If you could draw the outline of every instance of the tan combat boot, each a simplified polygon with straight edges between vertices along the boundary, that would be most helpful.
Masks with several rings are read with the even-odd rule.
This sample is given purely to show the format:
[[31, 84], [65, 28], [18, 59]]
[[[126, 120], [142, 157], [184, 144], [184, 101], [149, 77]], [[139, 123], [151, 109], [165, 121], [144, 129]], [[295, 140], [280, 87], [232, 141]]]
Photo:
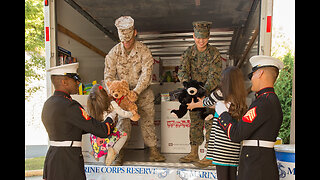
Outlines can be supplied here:
[[123, 165], [124, 151], [122, 148], [119, 153], [116, 157], [114, 161], [112, 162], [111, 166], [122, 166]]
[[199, 161], [198, 151], [198, 147], [200, 146], [196, 145], [191, 145], [191, 152], [187, 155], [179, 159], [180, 162], [183, 163], [187, 163]]
[[152, 162], [162, 162], [166, 160], [166, 159], [163, 155], [162, 156], [155, 145], [154, 147], [150, 147], [150, 153], [149, 160]]
[[193, 166], [194, 165], [199, 168], [204, 168], [209, 166], [213, 166], [212, 161], [213, 160], [206, 159], [206, 157], [203, 158], [203, 159], [196, 162], [193, 162]]
[[115, 159], [117, 155], [116, 151], [115, 151], [111, 146], [108, 150], [107, 156], [105, 162], [106, 166], [110, 166], [111, 164]]

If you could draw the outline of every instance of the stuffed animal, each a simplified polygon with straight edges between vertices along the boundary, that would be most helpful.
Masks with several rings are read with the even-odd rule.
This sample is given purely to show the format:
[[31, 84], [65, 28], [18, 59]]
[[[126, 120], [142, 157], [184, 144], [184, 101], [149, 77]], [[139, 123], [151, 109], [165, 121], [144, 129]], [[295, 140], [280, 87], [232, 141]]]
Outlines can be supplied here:
[[137, 121], [140, 119], [140, 115], [138, 113], [138, 109], [136, 104], [135, 103], [136, 99], [137, 101], [137, 96], [134, 92], [129, 89], [129, 85], [127, 81], [123, 80], [119, 81], [107, 81], [106, 83], [108, 90], [109, 95], [113, 97], [114, 100], [123, 110], [132, 112], [133, 116], [131, 118], [132, 121]]
[[[203, 98], [205, 95], [206, 90], [203, 88], [204, 84], [195, 80], [192, 80], [188, 82], [184, 81], [183, 84], [184, 88], [180, 93], [178, 97], [179, 102], [181, 103], [178, 110], [172, 110], [171, 113], [174, 116], [181, 118], [188, 112], [187, 105], [189, 102], [190, 104], [192, 100], [192, 98], [195, 103], [199, 101], [197, 98]], [[204, 114], [206, 110], [205, 108], [196, 108], [192, 110], [189, 111], [200, 111], [200, 115], [202, 119], [206, 119], [204, 118], [208, 115], [206, 114]]]

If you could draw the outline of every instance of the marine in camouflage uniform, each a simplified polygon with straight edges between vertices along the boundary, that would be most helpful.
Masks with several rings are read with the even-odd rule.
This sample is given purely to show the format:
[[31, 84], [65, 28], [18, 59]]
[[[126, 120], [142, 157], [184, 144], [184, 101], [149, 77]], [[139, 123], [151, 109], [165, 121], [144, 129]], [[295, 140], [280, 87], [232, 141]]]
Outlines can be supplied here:
[[[122, 16], [115, 21], [115, 24], [118, 29], [118, 32], [121, 42], [114, 46], [106, 56], [105, 59], [104, 81], [121, 80], [126, 80], [129, 84], [130, 89], [134, 91], [138, 96], [136, 103], [138, 107], [138, 112], [141, 116], [139, 122], [141, 126], [141, 130], [144, 141], [147, 146], [150, 147], [150, 161], [165, 161], [165, 157], [160, 154], [156, 147], [157, 137], [156, 139], [154, 120], [155, 113], [154, 102], [154, 95], [149, 85], [151, 84], [152, 78], [153, 63], [154, 61], [150, 50], [142, 43], [133, 39], [134, 43], [132, 49], [128, 53], [123, 43], [132, 40], [136, 34], [136, 30], [134, 30], [134, 20], [129, 16]], [[131, 123], [130, 119], [124, 119], [119, 121], [117, 127], [123, 131], [127, 132], [129, 141], [131, 134]], [[123, 161], [123, 151], [121, 150], [119, 154], [119, 157], [116, 161], [117, 165], [122, 165]]]
[[[200, 52], [197, 47], [197, 43], [187, 48], [188, 49], [181, 55], [181, 64], [179, 68], [178, 75], [180, 82], [188, 81], [192, 80], [196, 80], [205, 84], [204, 87], [208, 93], [216, 87], [220, 82], [220, 77], [222, 69], [222, 65], [220, 53], [216, 47], [207, 44], [205, 50]], [[206, 146], [207, 148], [209, 139], [211, 127], [213, 120], [205, 121], [199, 117], [198, 112], [193, 112], [189, 111], [190, 115], [191, 123], [189, 136], [190, 138], [191, 152], [187, 156], [180, 158], [179, 162], [195, 162], [199, 160], [198, 155], [198, 147], [202, 144], [204, 136], [203, 135], [203, 125], [205, 125], [206, 133]], [[209, 38], [211, 22], [202, 21], [198, 21], [193, 23], [194, 31], [194, 37], [198, 39], [207, 39]]]

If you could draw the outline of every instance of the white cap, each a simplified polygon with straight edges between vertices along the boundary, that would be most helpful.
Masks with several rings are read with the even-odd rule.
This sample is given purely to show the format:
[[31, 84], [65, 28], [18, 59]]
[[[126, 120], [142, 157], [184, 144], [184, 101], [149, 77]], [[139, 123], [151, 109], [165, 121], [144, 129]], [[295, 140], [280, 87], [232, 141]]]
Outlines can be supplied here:
[[120, 16], [115, 22], [115, 26], [117, 27], [118, 31], [119, 38], [121, 42], [128, 41], [133, 37], [134, 31], [134, 19], [129, 16]]
[[249, 60], [252, 66], [252, 69], [257, 69], [263, 67], [268, 67], [272, 66], [278, 68], [280, 71], [284, 66], [283, 62], [276, 58], [270, 56], [260, 55], [255, 55], [257, 56], [252, 56]]
[[128, 29], [132, 27], [134, 24], [134, 19], [130, 16], [122, 16], [118, 18], [115, 22], [115, 26], [116, 26], [118, 30]]
[[78, 63], [64, 64], [66, 65], [56, 66], [51, 68], [47, 70], [52, 75], [66, 75], [68, 73], [77, 73], [77, 68], [79, 67], [79, 63], [77, 62]]

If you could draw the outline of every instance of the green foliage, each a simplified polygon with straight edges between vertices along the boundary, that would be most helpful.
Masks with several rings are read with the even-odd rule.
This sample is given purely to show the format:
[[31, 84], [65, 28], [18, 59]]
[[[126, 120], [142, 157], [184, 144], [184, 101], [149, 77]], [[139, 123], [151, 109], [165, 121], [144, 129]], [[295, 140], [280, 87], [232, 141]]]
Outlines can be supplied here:
[[28, 170], [34, 170], [43, 169], [45, 158], [45, 156], [42, 156], [40, 157], [25, 159], [25, 168], [26, 172]]
[[43, 5], [43, 1], [41, 0], [26, 0], [25, 3], [25, 50], [28, 51], [38, 51], [42, 48], [44, 48], [44, 26]]
[[25, 50], [26, 54], [25, 61], [25, 99], [27, 99], [35, 92], [40, 89], [40, 87], [31, 85], [33, 80], [39, 80], [45, 78], [38, 74], [39, 70], [45, 70], [45, 59], [43, 55], [44, 53], [44, 25], [43, 4], [43, 0], [25, 0]]
[[291, 112], [292, 90], [292, 80], [294, 71], [293, 70], [294, 61], [294, 57], [290, 51], [282, 58], [282, 60], [284, 64], [284, 68], [280, 71], [279, 76], [274, 86], [276, 94], [278, 95], [279, 101], [280, 101], [283, 113], [283, 122], [279, 133], [279, 137], [282, 138], [284, 144], [286, 144], [290, 143], [290, 132]]

